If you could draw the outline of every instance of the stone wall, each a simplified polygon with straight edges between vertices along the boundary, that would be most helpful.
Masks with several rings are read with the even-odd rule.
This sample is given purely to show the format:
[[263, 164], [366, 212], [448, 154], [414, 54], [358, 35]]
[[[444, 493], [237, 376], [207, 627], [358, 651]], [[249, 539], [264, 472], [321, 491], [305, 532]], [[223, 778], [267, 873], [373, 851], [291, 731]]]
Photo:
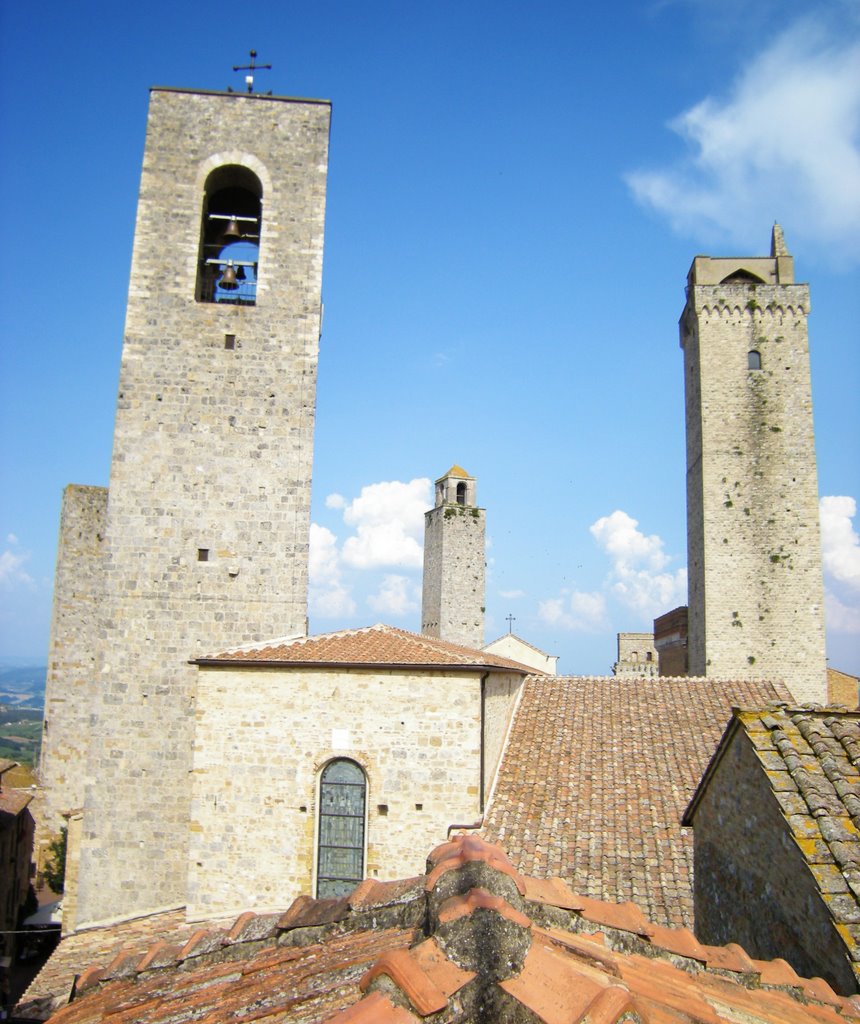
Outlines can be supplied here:
[[839, 992], [850, 994], [857, 988], [846, 951], [812, 875], [793, 838], [763, 770], [746, 736], [738, 729], [699, 801], [693, 817], [695, 870], [694, 887], [696, 934], [700, 941], [714, 945], [736, 942], [756, 959], [785, 958], [802, 977], [823, 977]]
[[62, 814], [83, 804], [92, 710], [97, 700], [97, 647], [104, 592], [104, 536], [108, 495], [107, 488], [70, 485], [63, 492], [54, 591], [39, 777], [43, 797], [40, 801], [39, 843], [57, 834], [64, 823]]
[[[793, 283], [789, 272], [769, 274], [783, 283], [696, 283], [732, 272], [735, 261], [697, 258], [691, 270], [687, 305], [680, 323], [686, 383], [689, 616], [689, 674], [728, 678], [783, 678], [798, 700], [826, 700], [822, 570], [807, 330], [808, 286]], [[761, 369], [749, 369], [748, 353], [760, 354]]]
[[[332, 757], [348, 757], [359, 763], [367, 775], [366, 876], [376, 878], [408, 877], [422, 872], [426, 853], [452, 823], [471, 824], [480, 816], [481, 721], [481, 673], [323, 668], [231, 668], [201, 666], [198, 676], [191, 835], [188, 863], [189, 918], [198, 919], [250, 909], [280, 908], [294, 895], [313, 892], [319, 774]], [[518, 681], [490, 676], [486, 683], [492, 706], [488, 763], [496, 760]]]
[[425, 512], [424, 568], [422, 610], [422, 633], [480, 650], [484, 642], [485, 563], [485, 511], [479, 508], [447, 503]]
[[[78, 906], [80, 926], [184, 904], [196, 672], [187, 661], [204, 650], [305, 631], [310, 491], [330, 106], [326, 102], [158, 89], [152, 92], [139, 200], [120, 379], [105, 544], [106, 571], [102, 653], [81, 847]], [[204, 191], [213, 169], [236, 165], [255, 175], [262, 189], [262, 220], [256, 305], [246, 306], [195, 301]]]
[[827, 683], [828, 687], [827, 704], [840, 705], [854, 710], [858, 705], [858, 677], [827, 667]]
[[613, 675], [618, 676], [627, 676], [639, 678], [654, 677], [658, 676], [658, 658], [653, 633], [626, 633], [617, 633], [617, 660], [613, 667]]

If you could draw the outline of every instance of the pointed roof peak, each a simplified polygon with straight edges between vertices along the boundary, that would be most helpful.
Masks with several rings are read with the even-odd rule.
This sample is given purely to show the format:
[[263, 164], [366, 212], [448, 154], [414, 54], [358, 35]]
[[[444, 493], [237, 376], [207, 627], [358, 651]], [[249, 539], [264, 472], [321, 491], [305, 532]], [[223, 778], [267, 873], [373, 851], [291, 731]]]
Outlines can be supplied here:
[[785, 242], [782, 228], [778, 222], [774, 222], [772, 231], [771, 254], [771, 258], [790, 256]]
[[467, 479], [471, 479], [471, 476], [462, 467], [457, 464], [453, 464], [450, 469], [439, 478], [440, 481], [451, 477]]

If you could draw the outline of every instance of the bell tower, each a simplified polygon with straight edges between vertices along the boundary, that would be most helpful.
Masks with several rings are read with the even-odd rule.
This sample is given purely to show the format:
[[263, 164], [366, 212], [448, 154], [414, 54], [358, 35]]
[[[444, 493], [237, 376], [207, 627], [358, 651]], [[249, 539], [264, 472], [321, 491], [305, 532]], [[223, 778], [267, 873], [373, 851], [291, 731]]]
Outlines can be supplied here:
[[484, 643], [485, 559], [485, 512], [476, 506], [476, 480], [456, 465], [435, 482], [435, 507], [425, 513], [425, 531], [422, 611], [422, 633], [473, 648], [482, 648]]
[[[91, 712], [77, 891], [77, 926], [185, 904], [188, 830], [194, 828], [190, 778], [195, 712], [195, 655], [227, 645], [306, 632], [309, 521], [330, 103], [259, 95], [156, 88], [151, 91], [121, 366], [112, 463], [104, 523], [100, 619], [93, 631], [96, 694]], [[63, 646], [63, 636], [55, 633], [51, 647]]]
[[782, 678], [797, 700], [824, 702], [827, 698], [821, 549], [807, 326], [810, 307], [808, 285], [795, 283], [793, 265], [779, 226], [774, 225], [770, 257], [730, 258], [696, 257], [688, 274], [687, 301], [680, 322], [680, 340], [684, 355], [686, 407], [689, 612], [688, 641], [689, 674], [725, 678]]

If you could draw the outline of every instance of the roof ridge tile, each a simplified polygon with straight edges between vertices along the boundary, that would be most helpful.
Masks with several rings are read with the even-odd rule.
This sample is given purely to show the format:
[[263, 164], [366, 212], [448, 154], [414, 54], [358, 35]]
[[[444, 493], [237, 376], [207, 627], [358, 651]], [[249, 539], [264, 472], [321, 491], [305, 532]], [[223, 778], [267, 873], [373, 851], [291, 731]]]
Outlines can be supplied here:
[[448, 1001], [446, 994], [432, 981], [407, 948], [400, 948], [382, 954], [370, 969], [360, 980], [359, 985], [362, 992], [366, 992], [371, 983], [382, 975], [387, 976], [404, 994], [416, 1011], [423, 1017], [447, 1007]]

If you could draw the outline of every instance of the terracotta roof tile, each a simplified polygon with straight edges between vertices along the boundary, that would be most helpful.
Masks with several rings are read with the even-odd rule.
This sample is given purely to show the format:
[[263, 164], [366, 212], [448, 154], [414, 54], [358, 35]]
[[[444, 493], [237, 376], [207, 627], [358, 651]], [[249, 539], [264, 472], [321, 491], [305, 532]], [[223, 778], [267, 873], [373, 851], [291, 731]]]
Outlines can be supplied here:
[[[32, 802], [34, 795], [32, 791], [26, 790], [3, 788], [0, 792], [0, 812], [17, 816]], [[16, 762], [9, 762], [14, 766]]]
[[464, 670], [477, 670], [491, 668], [523, 674], [534, 673], [534, 669], [507, 658], [382, 624], [308, 637], [292, 637], [246, 645], [197, 659], [198, 664], [291, 666], [335, 665], [395, 667], [402, 666]]
[[419, 1015], [423, 1017], [447, 1007], [447, 995], [432, 980], [407, 948], [399, 948], [385, 954], [379, 958], [367, 974], [362, 979], [360, 985], [363, 992], [378, 977], [385, 974], [401, 990]]
[[443, 902], [438, 911], [438, 920], [440, 924], [446, 924], [465, 916], [471, 915], [476, 909], [492, 910], [504, 918], [524, 928], [530, 928], [532, 923], [530, 919], [521, 912], [513, 907], [504, 899], [481, 888], [471, 888], [465, 895], [452, 896]]
[[576, 893], [604, 900], [631, 900], [656, 924], [692, 927], [693, 831], [680, 826], [681, 817], [720, 739], [733, 707], [760, 705], [790, 698], [780, 683], [659, 678], [642, 680], [533, 676], [527, 677], [481, 834], [505, 847], [513, 865], [526, 876], [560, 876]]
[[388, 997], [378, 992], [374, 992], [365, 999], [330, 1018], [331, 1024], [415, 1024], [419, 1019], [401, 1007], [395, 1006]]
[[[136, 961], [144, 972], [110, 979], [110, 970], [124, 968], [127, 957], [113, 957], [109, 968], [95, 967], [82, 975], [78, 998], [53, 1016], [53, 1024], [179, 1024], [190, 1021], [220, 1024], [238, 1020], [285, 1024], [414, 1024], [431, 1016], [435, 1024], [534, 1017], [548, 1024], [619, 1024], [636, 1019], [651, 1024], [717, 1024], [722, 1021], [753, 1021], [757, 1024], [842, 1024], [860, 1021], [858, 1002], [837, 995], [822, 980], [798, 978], [784, 962], [751, 961], [739, 947], [698, 947], [690, 933], [655, 927], [629, 906], [601, 907], [590, 899], [582, 912], [544, 899], [556, 886], [514, 885], [504, 852], [474, 837], [456, 837], [430, 855], [431, 872], [445, 865], [434, 890], [409, 879], [405, 888], [388, 887], [393, 903], [375, 903], [372, 910], [359, 911], [347, 904], [346, 914], [319, 926], [312, 943], [305, 928], [280, 927], [289, 915], [281, 915], [273, 935], [246, 914], [231, 927], [214, 929], [221, 944], [209, 954], [182, 961], [182, 952], [200, 947], [198, 932], [181, 949], [172, 930]], [[332, 901], [308, 901], [292, 919], [293, 923], [330, 917]], [[385, 927], [386, 921], [400, 916], [404, 899], [422, 910], [413, 929]], [[611, 921], [602, 937], [583, 933], [595, 921]], [[486, 891], [475, 891], [468, 880], [477, 870], [487, 883]], [[314, 914], [310, 904], [325, 902], [324, 913]], [[526, 927], [542, 915], [550, 922]]]
[[459, 835], [435, 848], [428, 857], [428, 868], [431, 868], [426, 878], [425, 887], [428, 891], [434, 888], [439, 879], [445, 872], [457, 870], [467, 863], [482, 862], [513, 879], [522, 895], [525, 891], [525, 884], [518, 872], [516, 871], [501, 847], [485, 842], [477, 836]]

